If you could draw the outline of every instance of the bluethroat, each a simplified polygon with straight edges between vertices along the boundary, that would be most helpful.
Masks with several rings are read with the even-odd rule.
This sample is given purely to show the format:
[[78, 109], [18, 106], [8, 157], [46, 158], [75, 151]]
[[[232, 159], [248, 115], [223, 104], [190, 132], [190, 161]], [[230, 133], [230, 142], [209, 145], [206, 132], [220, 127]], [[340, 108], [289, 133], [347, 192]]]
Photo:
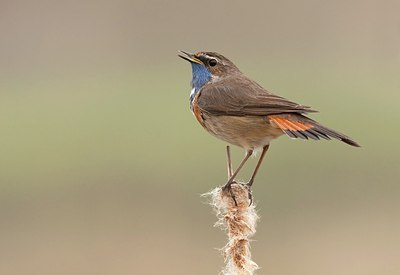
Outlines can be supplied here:
[[199, 52], [195, 54], [180, 51], [179, 56], [191, 63], [192, 73], [190, 100], [190, 109], [203, 128], [216, 137], [246, 150], [246, 155], [223, 188], [230, 190], [235, 178], [250, 156], [257, 151], [262, 151], [252, 176], [247, 184], [250, 190], [271, 141], [285, 134], [291, 138], [310, 139], [316, 140], [333, 138], [355, 147], [361, 147], [353, 140], [347, 136], [324, 126], [306, 116], [307, 113], [317, 112], [309, 107], [298, 104], [271, 93], [252, 80], [247, 77], [228, 59], [222, 55], [215, 52]]

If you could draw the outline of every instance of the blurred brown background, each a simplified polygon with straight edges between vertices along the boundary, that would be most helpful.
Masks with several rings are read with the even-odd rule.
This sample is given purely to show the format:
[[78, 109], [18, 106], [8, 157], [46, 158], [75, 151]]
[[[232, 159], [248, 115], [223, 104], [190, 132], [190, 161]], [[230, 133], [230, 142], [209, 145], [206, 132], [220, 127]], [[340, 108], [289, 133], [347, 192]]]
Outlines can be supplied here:
[[[399, 119], [400, 5], [398, 1], [219, 1], [10, 1], [2, 0], [0, 6], [0, 274], [217, 274], [223, 263], [218, 251], [225, 243], [224, 233], [212, 227], [216, 217], [200, 195], [225, 181], [225, 144], [206, 133], [193, 118], [188, 106], [190, 66], [177, 57], [177, 50], [197, 51], [204, 50], [218, 51], [229, 57], [248, 75], [273, 92], [321, 111], [312, 117], [326, 125], [350, 135], [362, 145], [361, 150], [336, 142], [305, 142], [284, 137], [273, 143], [254, 188], [254, 193], [261, 218], [252, 248], [255, 261], [263, 268], [257, 274], [297, 275], [400, 275], [400, 172]], [[243, 150], [234, 148], [234, 158], [236, 162], [243, 156]], [[240, 177], [247, 178], [256, 159]]]

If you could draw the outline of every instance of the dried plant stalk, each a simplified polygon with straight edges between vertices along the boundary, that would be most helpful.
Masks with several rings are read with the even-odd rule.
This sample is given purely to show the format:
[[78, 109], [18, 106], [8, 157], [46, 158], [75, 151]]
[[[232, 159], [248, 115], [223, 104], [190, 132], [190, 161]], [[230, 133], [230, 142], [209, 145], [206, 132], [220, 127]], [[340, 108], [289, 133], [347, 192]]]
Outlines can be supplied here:
[[[226, 275], [251, 275], [259, 268], [255, 262], [251, 260], [250, 245], [250, 238], [256, 233], [256, 223], [259, 218], [255, 209], [254, 202], [250, 206], [249, 190], [245, 184], [235, 182], [232, 186], [232, 191], [236, 200], [237, 205], [232, 198], [230, 191], [217, 187], [206, 195], [211, 196], [211, 204], [215, 209], [218, 220], [216, 225], [226, 231], [228, 236], [228, 242], [223, 249], [223, 252], [226, 265], [222, 273]], [[232, 170], [229, 147], [227, 147], [228, 165], [228, 178], [232, 174]]]

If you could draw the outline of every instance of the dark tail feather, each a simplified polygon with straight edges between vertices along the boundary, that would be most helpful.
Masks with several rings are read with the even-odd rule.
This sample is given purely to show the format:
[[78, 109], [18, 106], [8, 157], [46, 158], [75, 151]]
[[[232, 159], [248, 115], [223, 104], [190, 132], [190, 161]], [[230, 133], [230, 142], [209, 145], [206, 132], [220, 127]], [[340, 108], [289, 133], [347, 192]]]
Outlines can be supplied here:
[[313, 123], [314, 127], [311, 129], [314, 129], [322, 135], [324, 135], [341, 141], [352, 146], [358, 147], [362, 147], [360, 145], [349, 137], [345, 135], [328, 128], [321, 125], [316, 122], [313, 121]]

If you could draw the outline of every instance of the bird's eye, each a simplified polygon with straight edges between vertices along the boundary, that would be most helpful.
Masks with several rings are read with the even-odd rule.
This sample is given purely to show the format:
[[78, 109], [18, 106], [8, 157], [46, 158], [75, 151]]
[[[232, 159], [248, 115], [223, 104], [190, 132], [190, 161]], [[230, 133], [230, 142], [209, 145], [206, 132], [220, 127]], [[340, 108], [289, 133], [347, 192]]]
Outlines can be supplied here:
[[217, 60], [215, 59], [210, 59], [208, 62], [208, 64], [212, 67], [216, 65], [217, 65]]

